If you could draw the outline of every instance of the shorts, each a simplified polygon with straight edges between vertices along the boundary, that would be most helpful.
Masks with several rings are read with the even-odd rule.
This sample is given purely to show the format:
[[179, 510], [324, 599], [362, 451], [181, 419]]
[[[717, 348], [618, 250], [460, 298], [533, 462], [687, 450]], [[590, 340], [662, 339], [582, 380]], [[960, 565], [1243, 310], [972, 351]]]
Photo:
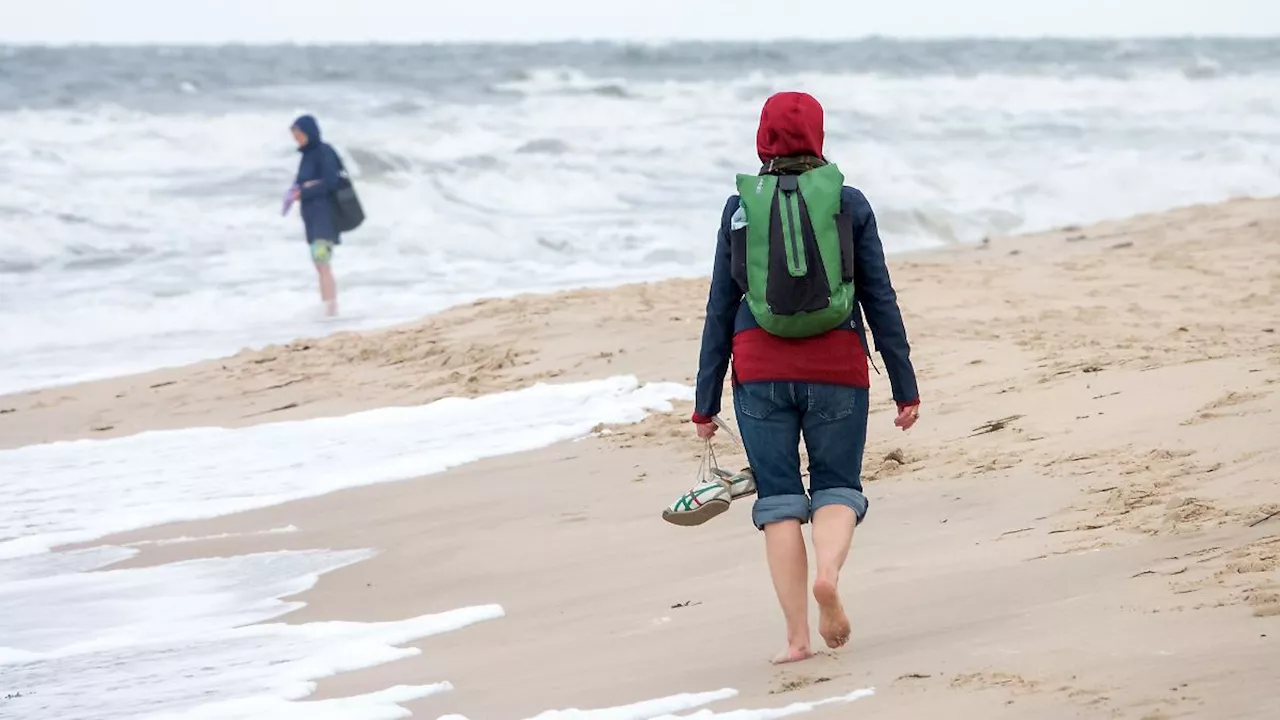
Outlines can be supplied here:
[[318, 266], [328, 265], [332, 257], [335, 245], [331, 240], [317, 239], [308, 243], [311, 257], [313, 263]]
[[[734, 386], [735, 411], [743, 443], [757, 482], [758, 494], [752, 513], [753, 522], [760, 530], [767, 524], [794, 519], [806, 524], [817, 509], [827, 505], [843, 505], [852, 509], [861, 523], [870, 504], [862, 491], [861, 475], [869, 409], [868, 389], [816, 383], [788, 382], [754, 382]], [[800, 473], [799, 444], [802, 434], [809, 457], [809, 486], [807, 494]]]

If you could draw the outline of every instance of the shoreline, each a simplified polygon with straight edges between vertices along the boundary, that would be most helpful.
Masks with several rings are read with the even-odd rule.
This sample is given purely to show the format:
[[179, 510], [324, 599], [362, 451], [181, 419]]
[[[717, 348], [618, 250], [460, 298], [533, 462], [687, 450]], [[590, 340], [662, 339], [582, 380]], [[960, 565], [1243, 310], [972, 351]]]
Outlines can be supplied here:
[[[856, 707], [883, 717], [1075, 717], [1084, 712], [1123, 717], [1261, 717], [1280, 672], [1272, 663], [1280, 633], [1280, 491], [1271, 472], [1280, 456], [1280, 199], [1233, 201], [890, 259], [925, 400], [920, 426], [907, 435], [894, 431], [886, 378], [874, 375], [865, 479], [873, 508], [857, 535], [843, 589], [855, 630], [850, 649], [783, 669], [765, 663], [782, 638], [759, 541], [743, 506], [698, 529], [673, 528], [659, 521], [659, 511], [690, 483], [700, 450], [687, 423], [687, 402], [606, 435], [477, 462], [417, 479], [357, 488], [211, 520], [165, 525], [93, 541], [90, 546], [225, 535], [181, 544], [144, 546], [120, 568], [283, 549], [376, 549], [377, 556], [324, 575], [283, 622], [395, 620], [464, 606], [502, 604], [506, 618], [412, 644], [422, 655], [322, 680], [315, 700], [432, 680], [451, 681], [455, 690], [405, 704], [416, 716], [529, 717], [554, 708], [613, 706], [677, 693], [737, 688], [732, 707], [775, 707], [877, 688]], [[634, 374], [642, 382], [692, 382], [707, 281], [696, 279], [477, 302], [402, 327], [291, 343], [182, 368], [0, 398], [0, 447], [203, 425], [238, 427], [496, 392], [534, 384]], [[839, 706], [813, 709], [809, 718], [848, 717]]]
[[[421, 404], [452, 395], [468, 397], [542, 382], [600, 378], [606, 373], [631, 374], [650, 365], [651, 358], [626, 358], [622, 342], [597, 342], [592, 358], [555, 350], [555, 344], [581, 331], [608, 329], [607, 322], [588, 322], [571, 311], [605, 300], [637, 302], [642, 311], [667, 312], [673, 322], [694, 322], [699, 333], [702, 308], [698, 296], [707, 278], [682, 278], [480, 300], [451, 307], [424, 318], [377, 329], [346, 331], [242, 350], [232, 355], [148, 371], [0, 395], [0, 449], [67, 440], [119, 437], [147, 430], [208, 426], [241, 427], [262, 422], [308, 419], [352, 412], [350, 397], [335, 403], [324, 397], [323, 386], [333, 380], [332, 360], [348, 363], [354, 377], [342, 378], [341, 389], [369, 393], [354, 400], [358, 409]], [[1040, 233], [985, 239], [981, 242], [890, 255], [890, 268], [901, 273], [984, 256], [973, 253], [1037, 254], [1061, 242], [1093, 244], [1181, 216], [1277, 202], [1273, 199], [1236, 199], [1222, 203], [1191, 206], [1084, 226], [1072, 225]], [[243, 396], [233, 399], [247, 412], [232, 416], [218, 408], [234, 398], [206, 388], [235, 385]], [[693, 370], [681, 367], [677, 376], [652, 379], [692, 382]], [[495, 341], [484, 336], [493, 331], [508, 333]], [[615, 312], [603, 320], [627, 320]], [[422, 373], [426, 381], [410, 376]], [[145, 424], [133, 419], [145, 415]], [[669, 361], [660, 367], [674, 369]]]

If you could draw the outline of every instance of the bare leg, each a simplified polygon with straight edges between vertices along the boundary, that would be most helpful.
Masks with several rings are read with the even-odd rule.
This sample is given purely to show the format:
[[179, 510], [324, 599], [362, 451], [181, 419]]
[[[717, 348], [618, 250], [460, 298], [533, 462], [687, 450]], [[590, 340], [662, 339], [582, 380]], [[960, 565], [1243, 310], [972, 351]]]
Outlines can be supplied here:
[[817, 572], [813, 592], [820, 609], [819, 632], [829, 648], [839, 648], [847, 643], [851, 630], [850, 623], [840, 600], [838, 586], [840, 572], [847, 559], [857, 521], [856, 515], [851, 508], [841, 505], [826, 505], [814, 512], [812, 532], [815, 549]]
[[800, 523], [796, 519], [767, 524], [764, 529], [768, 562], [775, 590], [786, 622], [787, 638], [787, 648], [773, 660], [776, 664], [806, 660], [813, 655], [810, 644], [810, 634], [807, 615], [808, 601], [806, 594], [808, 571], [808, 560]]
[[335, 316], [337, 313], [337, 297], [336, 283], [330, 265], [328, 263], [315, 265], [318, 274], [321, 297], [326, 309], [326, 313], [330, 316]]

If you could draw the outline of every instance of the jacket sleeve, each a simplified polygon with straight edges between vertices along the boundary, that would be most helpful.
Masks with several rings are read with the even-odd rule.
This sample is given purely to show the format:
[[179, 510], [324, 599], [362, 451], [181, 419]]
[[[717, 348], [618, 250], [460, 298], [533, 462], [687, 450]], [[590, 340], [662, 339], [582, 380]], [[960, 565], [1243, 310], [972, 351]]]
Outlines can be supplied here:
[[883, 358], [890, 381], [893, 397], [900, 408], [918, 405], [920, 401], [915, 372], [910, 359], [910, 348], [901, 313], [885, 259], [882, 243], [879, 237], [874, 212], [864, 195], [854, 190], [852, 201], [855, 222], [855, 295], [864, 313], [875, 342], [875, 348]]
[[738, 207], [738, 200], [736, 196], [729, 199], [723, 212], [716, 244], [714, 263], [706, 308], [696, 385], [693, 419], [694, 423], [707, 423], [720, 412], [724, 380], [730, 364], [735, 318], [743, 297], [740, 288], [732, 276], [729, 231], [731, 217]]
[[341, 165], [336, 152], [330, 147], [326, 146], [319, 152], [320, 176], [319, 181], [300, 188], [301, 199], [310, 199], [316, 197], [329, 195], [338, 189]]

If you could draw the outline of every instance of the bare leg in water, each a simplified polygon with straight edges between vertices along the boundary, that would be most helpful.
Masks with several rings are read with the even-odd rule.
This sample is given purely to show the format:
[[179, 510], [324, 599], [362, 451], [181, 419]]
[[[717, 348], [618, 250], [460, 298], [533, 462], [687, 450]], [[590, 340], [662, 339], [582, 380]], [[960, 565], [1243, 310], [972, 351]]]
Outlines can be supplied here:
[[326, 314], [331, 317], [336, 316], [338, 311], [336, 283], [330, 265], [326, 263], [317, 263], [315, 266], [318, 273], [321, 297], [325, 307]]
[[801, 661], [812, 657], [808, 619], [808, 604], [807, 589], [808, 563], [806, 549], [800, 523], [796, 520], [784, 520], [764, 526], [768, 563], [775, 590], [785, 618], [787, 635], [787, 648], [772, 661], [777, 664]]
[[851, 630], [850, 623], [841, 603], [838, 586], [840, 574], [848, 555], [857, 521], [856, 515], [852, 508], [842, 505], [827, 505], [816, 509], [812, 521], [812, 532], [816, 559], [817, 573], [813, 589], [813, 595], [820, 609], [819, 632], [829, 648], [839, 648], [847, 643]]

